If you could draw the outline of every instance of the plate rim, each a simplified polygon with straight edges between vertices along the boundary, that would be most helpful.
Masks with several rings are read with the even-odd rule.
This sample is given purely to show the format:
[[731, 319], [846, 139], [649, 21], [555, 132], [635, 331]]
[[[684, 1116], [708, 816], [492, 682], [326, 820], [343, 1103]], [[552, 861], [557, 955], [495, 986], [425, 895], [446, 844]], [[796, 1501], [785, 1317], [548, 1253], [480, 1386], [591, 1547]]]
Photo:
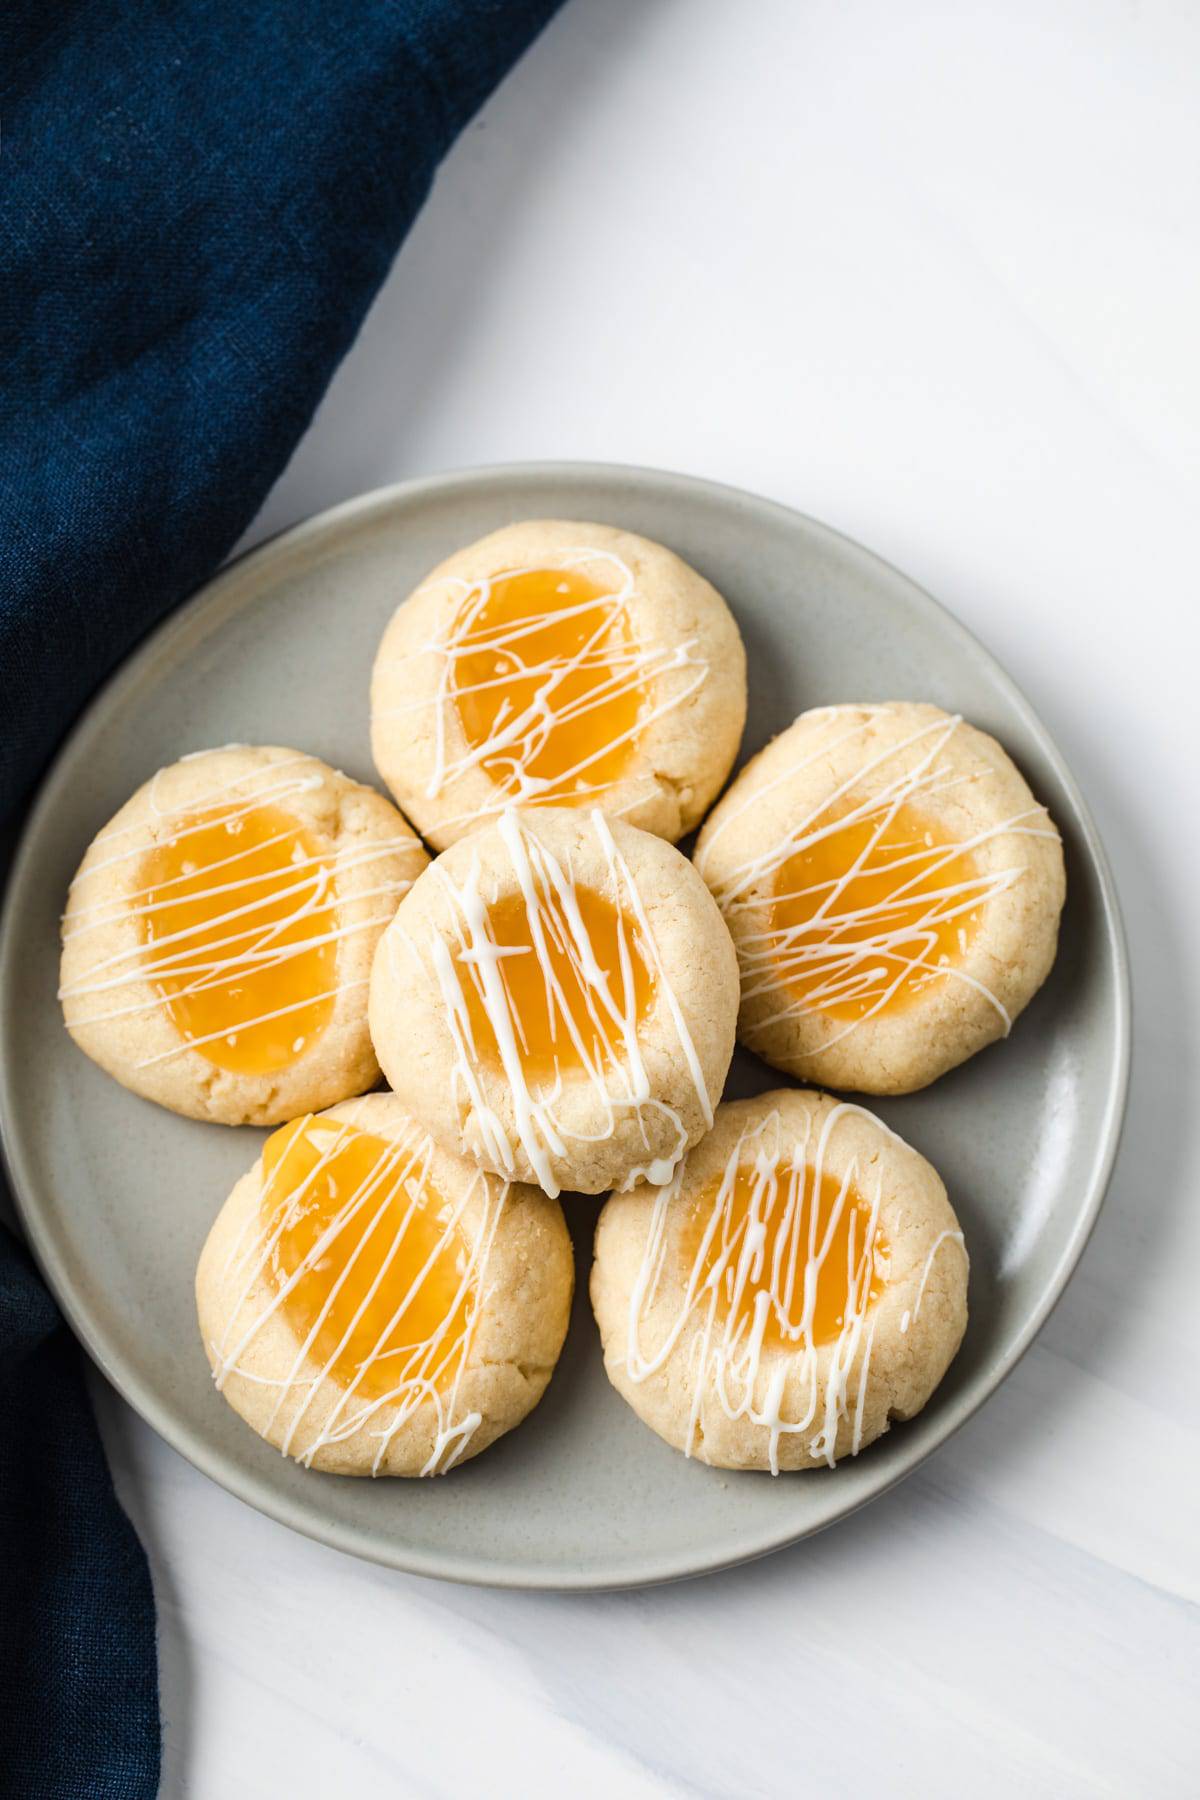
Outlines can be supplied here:
[[1058, 744], [1018, 685], [970, 628], [904, 572], [851, 537], [783, 502], [707, 477], [633, 464], [572, 460], [533, 460], [448, 470], [374, 488], [307, 517], [229, 559], [214, 575], [142, 635], [90, 697], [62, 739], [38, 784], [19, 831], [0, 913], [0, 1028], [8, 1032], [17, 931], [30, 870], [78, 746], [94, 722], [139, 677], [146, 658], [163, 653], [258, 564], [294, 556], [342, 528], [432, 498], [568, 477], [610, 485], [620, 481], [690, 498], [715, 499], [799, 525], [838, 554], [903, 585], [911, 601], [972, 656], [980, 659], [1053, 768], [1075, 812], [1102, 901], [1103, 940], [1112, 961], [1115, 1048], [1098, 1146], [1083, 1204], [1044, 1289], [1004, 1356], [992, 1361], [978, 1384], [945, 1404], [934, 1440], [851, 1504], [807, 1525], [775, 1527], [719, 1556], [653, 1554], [627, 1559], [618, 1575], [501, 1563], [463, 1551], [438, 1552], [384, 1542], [367, 1531], [319, 1517], [196, 1436], [147, 1390], [136, 1368], [110, 1360], [101, 1335], [92, 1328], [85, 1299], [42, 1228], [35, 1182], [25, 1166], [7, 1060], [0, 1056], [0, 1154], [24, 1240], [70, 1328], [111, 1386], [172, 1447], [204, 1475], [262, 1514], [311, 1539], [380, 1566], [456, 1583], [522, 1591], [601, 1592], [652, 1586], [738, 1566], [815, 1535], [874, 1501], [916, 1470], [988, 1402], [1028, 1350], [1064, 1292], [1094, 1228], [1110, 1182], [1126, 1116], [1131, 1056], [1131, 986], [1128, 947], [1115, 878], [1089, 806]]

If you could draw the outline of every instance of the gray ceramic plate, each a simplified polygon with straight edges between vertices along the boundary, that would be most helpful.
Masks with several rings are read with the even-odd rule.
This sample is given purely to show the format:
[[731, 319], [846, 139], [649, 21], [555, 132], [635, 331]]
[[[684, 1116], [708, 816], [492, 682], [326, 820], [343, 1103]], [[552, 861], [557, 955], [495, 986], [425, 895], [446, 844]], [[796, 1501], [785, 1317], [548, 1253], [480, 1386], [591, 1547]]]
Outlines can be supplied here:
[[[1114, 1155], [1127, 1084], [1128, 1008], [1125, 954], [1111, 880], [1086, 807], [1052, 740], [991, 657], [950, 617], [895, 570], [828, 529], [770, 503], [701, 481], [611, 466], [506, 467], [410, 484], [359, 499], [293, 530], [233, 565], [144, 643], [86, 713], [59, 757], [31, 817], [14, 870], [0, 956], [0, 1044], [5, 1145], [24, 1226], [52, 1288], [94, 1359], [129, 1402], [194, 1464], [262, 1511], [318, 1539], [389, 1565], [442, 1577], [499, 1584], [583, 1588], [645, 1583], [712, 1569], [780, 1547], [849, 1513], [912, 1469], [982, 1403], [1026, 1348], [1065, 1284], [1092, 1226]], [[725, 1474], [682, 1459], [641, 1425], [607, 1385], [585, 1291], [595, 1201], [572, 1202], [581, 1279], [567, 1347], [544, 1402], [521, 1429], [443, 1481], [370, 1483], [304, 1472], [256, 1438], [213, 1391], [193, 1320], [192, 1278], [214, 1212], [256, 1154], [261, 1133], [189, 1123], [127, 1094], [72, 1048], [55, 1003], [58, 910], [87, 841], [141, 781], [185, 752], [237, 740], [297, 745], [369, 782], [367, 675], [386, 619], [418, 578], [451, 550], [515, 518], [557, 516], [622, 524], [676, 548], [728, 597], [748, 644], [751, 700], [747, 755], [814, 703], [914, 697], [963, 713], [1003, 741], [1065, 831], [1070, 889], [1058, 966], [1011, 1036], [919, 1096], [879, 1105], [878, 1111], [941, 1170], [963, 1223], [972, 1258], [970, 1330], [945, 1383], [923, 1414], [837, 1470], [780, 1477]], [[731, 1074], [731, 1092], [751, 1093], [779, 1081], [748, 1056]]]

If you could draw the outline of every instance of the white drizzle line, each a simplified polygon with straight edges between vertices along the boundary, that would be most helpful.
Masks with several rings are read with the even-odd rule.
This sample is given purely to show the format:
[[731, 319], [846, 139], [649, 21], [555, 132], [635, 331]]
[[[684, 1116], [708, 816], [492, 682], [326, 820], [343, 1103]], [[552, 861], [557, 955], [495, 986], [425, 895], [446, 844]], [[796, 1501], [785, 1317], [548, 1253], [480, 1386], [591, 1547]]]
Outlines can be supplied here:
[[963, 1252], [965, 1258], [967, 1254], [963, 1234], [958, 1229], [945, 1229], [937, 1237], [926, 1258], [913, 1307], [904, 1311], [900, 1321], [900, 1332], [906, 1334], [911, 1323], [915, 1323], [918, 1318], [927, 1283], [935, 1258], [943, 1243], [948, 1241], [956, 1243]]
[[[635, 1116], [649, 1152], [649, 1118], [667, 1119], [675, 1135], [672, 1147], [632, 1172], [628, 1181], [667, 1182], [688, 1143], [681, 1115], [653, 1094], [638, 1037], [634, 957], [640, 954], [665, 1002], [706, 1124], [711, 1125], [714, 1110], [694, 1043], [668, 976], [634, 877], [598, 809], [587, 816], [607, 863], [617, 921], [619, 970], [611, 975], [600, 966], [581, 914], [574, 876], [536, 836], [536, 813], [526, 818], [510, 807], [497, 824], [524, 902], [530, 939], [544, 981], [547, 1015], [572, 1061], [567, 1079], [586, 1081], [598, 1101], [605, 1124], [588, 1142], [611, 1138], [619, 1117]], [[488, 1082], [472, 1035], [464, 980], [469, 980], [489, 1022], [501, 1060], [505, 1089], [511, 1093], [517, 1139], [543, 1189], [553, 1197], [560, 1191], [553, 1160], [565, 1154], [568, 1139], [585, 1141], [579, 1132], [568, 1130], [557, 1115], [565, 1081], [557, 1060], [553, 1081], [531, 1087], [522, 1062], [523, 1027], [503, 972], [506, 955], [493, 939], [476, 856], [461, 888], [455, 886], [440, 862], [432, 865], [453, 908], [457, 955], [436, 930], [423, 947], [404, 934], [406, 947], [420, 964], [426, 956], [437, 978], [454, 1047], [453, 1086], [469, 1107], [487, 1159], [513, 1174], [515, 1147], [488, 1097]], [[550, 945], [567, 960], [587, 1017], [578, 1021], [551, 962]], [[398, 982], [404, 979], [396, 964], [399, 930], [387, 940]]]
[[[281, 1240], [306, 1211], [306, 1195], [357, 1127], [349, 1120], [324, 1120], [308, 1114], [295, 1141], [308, 1137], [318, 1148], [318, 1160], [303, 1182], [272, 1199], [272, 1189], [289, 1159], [286, 1152], [275, 1165], [223, 1266], [221, 1274], [241, 1281], [224, 1333], [211, 1344], [214, 1384], [221, 1392], [231, 1375], [278, 1390], [264, 1433], [291, 1407], [279, 1449], [309, 1467], [318, 1452], [366, 1430], [378, 1441], [370, 1472], [377, 1475], [394, 1435], [426, 1404], [433, 1405], [436, 1419], [434, 1446], [420, 1473], [425, 1476], [446, 1472], [462, 1457], [483, 1416], [477, 1411], [459, 1414], [459, 1393], [480, 1315], [488, 1297], [486, 1276], [496, 1231], [510, 1191], [506, 1182], [494, 1196], [486, 1175], [475, 1171], [460, 1199], [437, 1214], [442, 1234], [419, 1270], [404, 1268], [401, 1253], [409, 1226], [424, 1202], [434, 1151], [431, 1139], [414, 1126], [407, 1126], [366, 1180], [346, 1194], [323, 1232], [290, 1275], [284, 1277], [277, 1258]], [[282, 1378], [265, 1378], [240, 1367], [241, 1360], [302, 1279], [328, 1257], [339, 1255], [338, 1239], [364, 1210], [372, 1215]], [[480, 1184], [483, 1191], [483, 1216], [477, 1233], [460, 1232], [468, 1250], [456, 1290], [438, 1325], [426, 1339], [387, 1351], [383, 1348], [455, 1235]], [[329, 1357], [315, 1375], [302, 1375], [318, 1336], [350, 1271], [402, 1190], [408, 1203], [372, 1282]], [[332, 1373], [364, 1313], [388, 1280], [397, 1300], [376, 1342], [347, 1384]], [[358, 1392], [365, 1377], [383, 1361], [395, 1359], [395, 1379], [384, 1394], [371, 1399]], [[328, 1380], [340, 1393], [319, 1428], [309, 1424], [313, 1402]], [[240, 1321], [251, 1296], [264, 1284], [270, 1292], [266, 1305], [245, 1325]], [[449, 1328], [461, 1306], [466, 1309], [465, 1328], [455, 1337]]]
[[[449, 829], [501, 812], [506, 805], [529, 805], [550, 796], [599, 798], [615, 785], [588, 774], [593, 764], [689, 699], [707, 679], [709, 663], [698, 654], [698, 640], [692, 637], [674, 646], [648, 646], [634, 638], [630, 604], [638, 595], [633, 570], [616, 554], [581, 545], [527, 567], [502, 571], [473, 583], [453, 577], [425, 586], [418, 594], [444, 589], [448, 603], [446, 627], [435, 639], [392, 661], [402, 677], [406, 666], [425, 656], [437, 659], [437, 688], [434, 696], [382, 709], [382, 716], [400, 716], [433, 708], [435, 756], [426, 794], [433, 799], [468, 772], [486, 764], [496, 791], [491, 803], [443, 822]], [[476, 626], [497, 584], [550, 569], [568, 572], [587, 567], [603, 590], [597, 595], [490, 629]], [[634, 724], [602, 743], [559, 776], [532, 775], [529, 767], [554, 731], [631, 694], [643, 696]], [[456, 699], [510, 685], [514, 680], [538, 683], [532, 695], [519, 710], [506, 698], [486, 739], [453, 755], [448, 748]], [[598, 614], [596, 626], [574, 654], [524, 662], [521, 643], [554, 623]], [[568, 677], [591, 673], [604, 676], [588, 693], [556, 709], [555, 696]], [[458, 677], [462, 661], [490, 654], [497, 660], [494, 677], [463, 686]], [[648, 708], [644, 697], [667, 672], [687, 669], [694, 672], [678, 690]]]
[[[83, 979], [60, 986], [59, 1001], [111, 995], [118, 1003], [88, 1014], [87, 1025], [156, 1013], [209, 990], [228, 986], [239, 977], [276, 969], [323, 946], [387, 924], [411, 882], [387, 878], [354, 894], [355, 901], [380, 900], [381, 910], [353, 924], [317, 930], [318, 917], [337, 906], [337, 877], [385, 861], [411, 840], [401, 835], [356, 846], [345, 852], [309, 856], [297, 842], [293, 856], [297, 878], [237, 874], [238, 863], [307, 829], [301, 821], [245, 850], [238, 849], [208, 865], [207, 873], [222, 877], [185, 895], [186, 901], [212, 900], [214, 909], [200, 924], [162, 932], [96, 961]], [[217, 826], [231, 827], [235, 839], [242, 821], [259, 808], [320, 787], [321, 773], [278, 775], [310, 761], [299, 757], [279, 760], [174, 808], [163, 808], [156, 797], [161, 770], [151, 785], [149, 800], [152, 817], [169, 828], [171, 844]], [[123, 919], [163, 918], [174, 902], [161, 896], [192, 877], [185, 874], [122, 894], [119, 898], [74, 904], [63, 937], [64, 945]], [[368, 984], [364, 980], [340, 980], [335, 986], [274, 1010], [255, 1014], [207, 1035], [183, 1037], [177, 1045], [141, 1060], [136, 1067], [147, 1068]], [[106, 870], [149, 855], [159, 845], [146, 843], [144, 823], [107, 829], [96, 840], [98, 846], [135, 836], [139, 840], [79, 871], [70, 888], [74, 897]], [[284, 900], [292, 902], [284, 917], [256, 926], [252, 916], [266, 904], [274, 907]], [[168, 982], [174, 986], [120, 1003], [121, 992]], [[309, 918], [314, 922], [299, 939], [281, 944], [282, 935]], [[271, 880], [269, 892], [241, 903], [241, 891], [261, 886]]]
[[[801, 1435], [810, 1454], [833, 1466], [840, 1423], [849, 1416], [854, 1368], [859, 1365], [852, 1424], [852, 1455], [859, 1451], [869, 1363], [877, 1319], [870, 1294], [877, 1274], [886, 1278], [888, 1264], [876, 1246], [883, 1178], [877, 1170], [869, 1216], [859, 1237], [860, 1205], [849, 1196], [860, 1188], [857, 1156], [848, 1164], [818, 1238], [818, 1212], [829, 1141], [838, 1123], [852, 1114], [881, 1123], [859, 1106], [840, 1102], [829, 1111], [813, 1144], [811, 1119], [796, 1146], [781, 1143], [783, 1123], [777, 1110], [743, 1133], [728, 1156], [679, 1304], [656, 1348], [644, 1344], [649, 1316], [662, 1289], [667, 1257], [680, 1240], [668, 1227], [685, 1206], [686, 1160], [654, 1199], [642, 1259], [630, 1295], [624, 1365], [631, 1380], [639, 1384], [660, 1370], [682, 1344], [692, 1366], [692, 1406], [684, 1452], [690, 1457], [703, 1426], [703, 1403], [710, 1391], [729, 1420], [745, 1419], [768, 1430], [770, 1472], [779, 1473], [779, 1444], [784, 1436]], [[847, 1306], [837, 1339], [818, 1346], [812, 1339], [819, 1280], [848, 1205]], [[734, 1223], [737, 1175], [748, 1167], [755, 1182], [742, 1223]], [[803, 1397], [794, 1417], [785, 1415], [784, 1391], [790, 1377]], [[768, 1224], [778, 1218], [771, 1269], [764, 1268]], [[784, 1346], [764, 1351], [764, 1336], [771, 1323], [783, 1334]], [[706, 1278], [703, 1268], [711, 1250], [714, 1260]], [[807, 1233], [800, 1233], [807, 1200]]]
[[[778, 1009], [758, 1019], [747, 1036], [755, 1038], [783, 1018], [820, 1013], [829, 1005], [857, 1001], [864, 1011], [824, 1041], [828, 1048], [882, 1011], [912, 976], [924, 987], [949, 977], [979, 992], [999, 1015], [1006, 1035], [1012, 1018], [996, 994], [964, 967], [934, 959], [940, 926], [981, 909], [1015, 884], [1026, 871], [1023, 863], [965, 880], [946, 879], [928, 891], [912, 894], [949, 864], [1001, 836], [1058, 838], [1054, 828], [1023, 823], [1030, 818], [1048, 819], [1044, 807], [1035, 806], [961, 840], [936, 845], [888, 846], [888, 861], [867, 870], [874, 849], [905, 804], [949, 791], [974, 777], [953, 775], [939, 759], [963, 718], [940, 718], [874, 755], [760, 853], [736, 866], [724, 880], [710, 884], [726, 919], [759, 909], [769, 915], [777, 901], [821, 896], [812, 915], [801, 924], [736, 933], [744, 1000], [770, 994], [780, 998]], [[797, 774], [861, 733], [861, 713], [888, 713], [885, 707], [819, 709], [835, 728], [834, 734], [725, 814], [695, 859], [703, 875], [721, 834]], [[772, 890], [780, 870], [792, 858], [830, 836], [865, 823], [871, 834], [853, 863], [837, 879], [777, 896]], [[886, 900], [858, 907], [842, 904], [850, 883], [861, 874], [908, 870]], [[887, 764], [919, 745], [925, 745], [914, 766], [887, 773]], [[803, 998], [789, 990], [789, 983], [810, 974], [821, 976]], [[923, 909], [916, 920], [896, 922], [896, 915], [917, 901]], [[865, 929], [868, 935], [842, 942], [840, 932]], [[854, 723], [844, 723], [847, 710], [854, 713]], [[958, 929], [965, 950], [965, 927]]]

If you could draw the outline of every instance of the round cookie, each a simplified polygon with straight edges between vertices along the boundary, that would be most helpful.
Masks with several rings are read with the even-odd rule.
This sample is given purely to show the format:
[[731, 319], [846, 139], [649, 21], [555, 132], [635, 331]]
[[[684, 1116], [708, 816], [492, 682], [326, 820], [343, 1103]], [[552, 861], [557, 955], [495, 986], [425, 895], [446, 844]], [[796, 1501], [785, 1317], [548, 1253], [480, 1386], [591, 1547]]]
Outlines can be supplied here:
[[385, 798], [311, 757], [285, 748], [232, 746], [187, 757], [157, 774], [130, 799], [93, 841], [71, 885], [63, 926], [60, 999], [72, 1038], [94, 1061], [133, 1091], [185, 1115], [234, 1125], [276, 1123], [363, 1091], [380, 1079], [365, 1017], [371, 960], [378, 938], [428, 857], [409, 826]]
[[379, 1060], [393, 1089], [440, 1142], [492, 1170], [556, 1193], [563, 1189], [595, 1193], [642, 1178], [666, 1182], [676, 1162], [709, 1126], [732, 1054], [737, 1006], [737, 958], [714, 902], [687, 859], [663, 841], [603, 815], [551, 808], [507, 813], [442, 854], [407, 894], [377, 950], [370, 991], [370, 1023]]
[[727, 777], [737, 752], [746, 714], [745, 658], [740, 636], [724, 600], [706, 580], [668, 549], [628, 532], [596, 524], [552, 520], [515, 523], [458, 552], [436, 568], [397, 610], [380, 645], [372, 681], [372, 738], [375, 761], [383, 780], [429, 841], [441, 849], [508, 805], [593, 806], [673, 842], [697, 824]]
[[879, 1095], [918, 1090], [1004, 1034], [1044, 981], [1054, 960], [1066, 882], [1059, 833], [1003, 749], [988, 735], [928, 704], [827, 706], [804, 714], [744, 768], [707, 821], [698, 841], [694, 862], [717, 899], [738, 949], [742, 990], [738, 1038], [767, 1061], [801, 1080]]
[[196, 1293], [201, 1334], [216, 1384], [236, 1412], [272, 1445], [307, 1466], [341, 1475], [436, 1475], [475, 1455], [524, 1419], [544, 1393], [564, 1341], [575, 1279], [570, 1241], [559, 1205], [535, 1189], [508, 1184], [437, 1148], [394, 1097], [381, 1092], [296, 1120], [273, 1134], [253, 1169], [237, 1183], [213, 1225], [197, 1266]]
[[835, 1464], [922, 1409], [944, 1375], [965, 1333], [968, 1264], [961, 1233], [939, 1176], [925, 1160], [861, 1107], [810, 1091], [783, 1090], [720, 1106], [713, 1130], [686, 1158], [668, 1189], [641, 1188], [609, 1198], [599, 1220], [590, 1290], [609, 1378], [640, 1419], [674, 1447], [716, 1467], [773, 1472]]

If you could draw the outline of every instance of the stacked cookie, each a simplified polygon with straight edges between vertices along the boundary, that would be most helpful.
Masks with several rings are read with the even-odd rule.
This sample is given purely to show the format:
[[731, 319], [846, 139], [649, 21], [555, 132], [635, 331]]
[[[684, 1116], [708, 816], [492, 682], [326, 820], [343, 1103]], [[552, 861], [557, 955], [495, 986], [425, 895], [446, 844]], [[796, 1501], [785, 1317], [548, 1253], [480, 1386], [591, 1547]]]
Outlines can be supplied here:
[[[591, 1291], [609, 1378], [639, 1416], [672, 1445], [720, 1467], [786, 1469], [836, 1463], [926, 1404], [966, 1327], [967, 1256], [955, 1214], [933, 1168], [861, 1105], [820, 1092], [907, 1093], [1004, 1035], [1050, 970], [1065, 886], [1058, 833], [997, 743], [931, 705], [834, 706], [807, 713], [748, 764], [710, 813], [736, 758], [746, 714], [745, 655], [730, 611], [711, 585], [665, 548], [611, 527], [543, 520], [508, 527], [445, 561], [397, 611], [380, 644], [371, 691], [374, 759], [398, 806], [297, 750], [229, 747], [189, 757], [150, 780], [95, 839], [72, 885], [64, 918], [61, 996], [69, 1031], [94, 1060], [137, 1093], [197, 1119], [277, 1127], [216, 1218], [196, 1275], [201, 1337], [219, 1390], [265, 1439], [310, 1466], [345, 1474], [441, 1474], [521, 1421], [545, 1391], [566, 1335], [574, 1268], [560, 1197], [609, 1193], [597, 1227]], [[721, 1104], [735, 1039], [808, 1087]], [[673, 846], [704, 819], [692, 861]]]

